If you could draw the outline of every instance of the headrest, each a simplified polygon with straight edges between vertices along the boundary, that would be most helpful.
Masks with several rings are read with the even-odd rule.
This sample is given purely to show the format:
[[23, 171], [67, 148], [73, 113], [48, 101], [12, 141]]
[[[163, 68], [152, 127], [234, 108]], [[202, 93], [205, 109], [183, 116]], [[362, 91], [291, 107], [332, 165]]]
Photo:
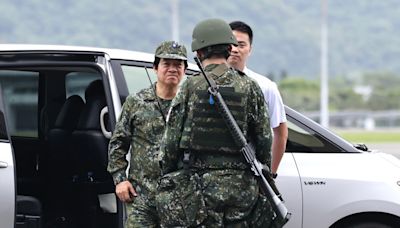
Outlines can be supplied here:
[[77, 129], [94, 130], [100, 130], [100, 114], [102, 109], [107, 105], [106, 102], [102, 80], [95, 80], [89, 84], [85, 92], [86, 105], [83, 109], [82, 113], [77, 126]]
[[87, 101], [90, 97], [99, 96], [104, 96], [104, 89], [103, 85], [102, 80], [96, 80], [92, 82], [88, 85], [88, 86], [85, 91], [85, 100]]
[[42, 213], [42, 208], [41, 204], [39, 200], [31, 196], [19, 195], [17, 195], [16, 200], [16, 205], [18, 214], [29, 215], [41, 215]]
[[71, 130], [73, 130], [77, 124], [79, 119], [79, 117], [84, 105], [84, 101], [83, 100], [80, 96], [76, 95], [73, 95], [68, 98], [67, 99], [63, 105], [58, 115], [55, 123], [55, 127], [58, 128], [63, 128]]

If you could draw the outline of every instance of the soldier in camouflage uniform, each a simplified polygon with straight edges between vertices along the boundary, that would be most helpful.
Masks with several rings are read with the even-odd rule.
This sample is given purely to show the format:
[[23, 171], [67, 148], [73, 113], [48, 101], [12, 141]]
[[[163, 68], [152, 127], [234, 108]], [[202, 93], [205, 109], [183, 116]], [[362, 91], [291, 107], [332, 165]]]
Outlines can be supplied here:
[[[221, 116], [216, 109], [214, 102], [207, 91], [208, 85], [203, 76], [199, 75], [186, 79], [173, 101], [167, 117], [167, 126], [163, 139], [159, 158], [162, 171], [164, 175], [160, 181], [156, 200], [162, 226], [203, 227], [267, 227], [271, 225], [272, 209], [265, 197], [261, 196], [257, 182]], [[213, 78], [219, 87], [220, 92], [247, 139], [255, 144], [256, 155], [259, 161], [270, 166], [270, 149], [272, 136], [263, 95], [257, 83], [242, 73], [228, 66], [227, 62], [231, 49], [231, 45], [238, 45], [229, 26], [225, 21], [217, 19], [208, 19], [197, 24], [193, 32], [192, 51], [195, 51], [205, 68], [205, 72]], [[192, 195], [185, 191], [193, 191]]]
[[[187, 53], [185, 47], [173, 41], [166, 41], [157, 46], [153, 68], [157, 75], [157, 82], [134, 95], [129, 95], [123, 105], [121, 114], [117, 123], [109, 144], [109, 156], [108, 171], [112, 174], [116, 187], [116, 194], [121, 201], [126, 203], [128, 216], [126, 227], [158, 227], [158, 220], [154, 206], [154, 194], [156, 183], [160, 176], [160, 170], [157, 160], [157, 155], [159, 148], [159, 143], [163, 134], [165, 125], [165, 117], [170, 105], [171, 101], [177, 92], [179, 84], [185, 73], [187, 66]], [[126, 174], [128, 163], [126, 156], [130, 149], [130, 166], [127, 177]]]

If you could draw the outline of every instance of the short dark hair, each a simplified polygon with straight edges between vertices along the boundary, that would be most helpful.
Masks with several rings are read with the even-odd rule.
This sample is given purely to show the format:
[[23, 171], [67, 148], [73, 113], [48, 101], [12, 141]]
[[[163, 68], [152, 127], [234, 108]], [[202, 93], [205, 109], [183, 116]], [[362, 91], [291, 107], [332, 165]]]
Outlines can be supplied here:
[[202, 60], [207, 59], [213, 57], [228, 59], [230, 55], [231, 49], [231, 45], [229, 44], [219, 44], [210, 46], [200, 49], [201, 52], [202, 50], [203, 55], [201, 59]]
[[153, 63], [153, 67], [156, 69], [158, 69], [158, 66], [160, 62], [160, 58], [159, 57], [155, 57], [155, 59]]
[[232, 30], [234, 31], [235, 30], [244, 33], [248, 34], [250, 42], [251, 45], [253, 41], [253, 32], [250, 26], [247, 24], [241, 21], [234, 21], [229, 24]]

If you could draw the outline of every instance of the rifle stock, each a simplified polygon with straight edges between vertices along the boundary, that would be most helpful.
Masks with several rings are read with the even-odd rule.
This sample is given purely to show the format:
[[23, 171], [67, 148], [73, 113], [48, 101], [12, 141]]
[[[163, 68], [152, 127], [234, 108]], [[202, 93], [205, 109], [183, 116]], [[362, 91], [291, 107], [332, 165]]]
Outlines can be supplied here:
[[215, 102], [218, 107], [218, 110], [226, 123], [237, 145], [242, 148], [241, 152], [257, 179], [262, 193], [266, 196], [274, 211], [275, 217], [273, 222], [276, 227], [282, 227], [286, 224], [290, 217], [290, 214], [284, 204], [279, 192], [274, 183], [269, 168], [257, 160], [255, 156], [255, 151], [250, 143], [249, 144], [225, 102], [222, 96], [218, 91], [218, 87], [213, 79], [206, 75], [200, 61], [197, 57], [194, 57], [195, 61], [206, 80], [209, 86], [208, 90], [211, 96], [215, 97]]

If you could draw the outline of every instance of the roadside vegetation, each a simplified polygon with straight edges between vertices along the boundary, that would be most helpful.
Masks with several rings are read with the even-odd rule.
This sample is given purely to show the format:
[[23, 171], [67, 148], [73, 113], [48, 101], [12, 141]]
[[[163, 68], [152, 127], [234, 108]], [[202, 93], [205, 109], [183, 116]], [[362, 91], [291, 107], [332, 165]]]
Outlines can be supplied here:
[[[331, 112], [347, 110], [353, 111], [368, 110], [372, 111], [393, 110], [400, 110], [400, 76], [388, 73], [376, 72], [372, 72], [359, 75], [357, 77], [349, 75], [337, 77], [329, 81], [329, 108]], [[309, 80], [299, 77], [286, 77], [279, 82], [278, 85], [282, 95], [285, 104], [299, 111], [307, 112], [319, 110], [320, 102], [320, 84], [318, 80]]]
[[400, 143], [400, 129], [394, 130], [377, 130], [373, 131], [353, 130], [339, 130], [333, 129], [334, 132], [348, 141], [352, 143], [367, 143], [365, 144], [374, 143]]

